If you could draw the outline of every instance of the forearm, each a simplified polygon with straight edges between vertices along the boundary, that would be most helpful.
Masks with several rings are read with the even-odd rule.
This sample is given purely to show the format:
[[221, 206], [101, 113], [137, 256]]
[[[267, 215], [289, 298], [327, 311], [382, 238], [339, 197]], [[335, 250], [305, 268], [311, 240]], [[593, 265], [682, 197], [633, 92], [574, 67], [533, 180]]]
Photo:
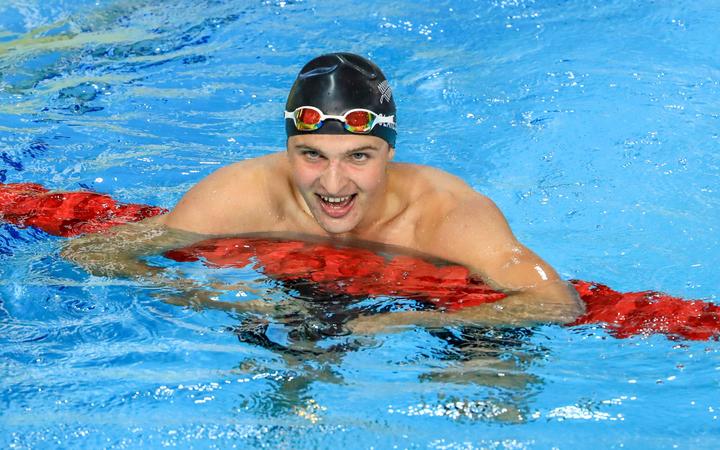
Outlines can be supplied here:
[[573, 321], [584, 312], [584, 306], [574, 290], [565, 282], [559, 281], [540, 289], [510, 293], [502, 300], [477, 306], [465, 308], [458, 311], [411, 311], [380, 314], [358, 318], [349, 325], [352, 330], [359, 333], [371, 333], [409, 326], [436, 327], [459, 325], [490, 326], [530, 326], [540, 323], [568, 323]]
[[106, 277], [139, 279], [143, 282], [158, 288], [157, 295], [165, 302], [185, 306], [263, 313], [270, 312], [275, 305], [260, 300], [237, 302], [226, 302], [219, 300], [221, 291], [238, 291], [254, 292], [254, 290], [243, 284], [230, 285], [217, 283], [202, 286], [192, 280], [178, 277], [166, 272], [164, 268], [151, 266], [141, 259], [146, 256], [156, 255], [168, 250], [189, 245], [208, 236], [169, 229], [155, 220], [142, 223], [122, 226], [103, 234], [90, 234], [75, 239], [67, 243], [61, 252], [64, 258], [77, 264], [93, 275]]
[[486, 304], [464, 309], [452, 314], [460, 321], [467, 323], [475, 323], [487, 325], [507, 325], [522, 326], [540, 323], [555, 323], [562, 324], [572, 322], [584, 312], [584, 306], [577, 294], [567, 283], [559, 281], [543, 290], [531, 290], [511, 293], [505, 298], [497, 302]]
[[141, 259], [145, 256], [159, 254], [164, 251], [197, 242], [203, 236], [169, 229], [156, 221], [147, 221], [142, 223], [120, 226], [106, 233], [91, 234], [85, 235], [68, 242], [61, 251], [61, 255], [66, 259], [79, 265], [94, 275], [102, 276], [135, 278], [140, 277], [154, 277], [160, 273], [161, 269], [149, 265]]
[[62, 256], [66, 259], [80, 266], [92, 275], [117, 278], [152, 278], [161, 272], [161, 269], [151, 266], [145, 262], [140, 260], [138, 255], [123, 253], [110, 254], [102, 252], [94, 252], [87, 249], [79, 250], [75, 247], [69, 246], [63, 250]]
[[172, 279], [166, 275], [164, 268], [154, 267], [145, 262], [142, 258], [197, 241], [199, 237], [175, 232], [167, 228], [156, 220], [119, 226], [105, 233], [86, 234], [67, 242], [61, 252], [62, 257], [80, 266], [92, 275], [105, 277], [138, 279], [161, 288], [187, 293], [198, 291], [195, 285], [188, 280]]
[[574, 289], [566, 282], [559, 280], [553, 282], [549, 282], [541, 286], [515, 292], [509, 292], [504, 299], [494, 302], [466, 308], [452, 312], [434, 312], [437, 317], [428, 320], [437, 320], [441, 323], [444, 322], [483, 325], [507, 325], [518, 326], [531, 325], [539, 323], [568, 323], [573, 321], [584, 312], [584, 305]]

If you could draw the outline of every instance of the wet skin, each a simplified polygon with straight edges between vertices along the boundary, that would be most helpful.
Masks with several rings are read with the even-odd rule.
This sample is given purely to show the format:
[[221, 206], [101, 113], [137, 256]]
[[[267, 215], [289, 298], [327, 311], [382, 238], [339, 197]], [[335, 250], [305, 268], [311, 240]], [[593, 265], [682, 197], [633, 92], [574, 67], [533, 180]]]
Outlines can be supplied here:
[[118, 275], [157, 275], [157, 269], [151, 270], [137, 261], [139, 257], [203, 240], [210, 236], [257, 233], [304, 234], [344, 241], [368, 241], [402, 247], [463, 265], [492, 286], [509, 294], [507, 298], [494, 304], [462, 309], [451, 314], [431, 311], [395, 313], [357, 319], [351, 327], [358, 332], [370, 332], [400, 325], [444, 325], [454, 323], [469, 325], [522, 324], [541, 322], [571, 322], [584, 311], [575, 293], [545, 261], [517, 241], [501, 212], [490, 199], [475, 191], [460, 179], [440, 170], [425, 166], [392, 162], [395, 151], [384, 141], [374, 136], [305, 134], [289, 138], [286, 151], [247, 160], [221, 168], [194, 186], [169, 214], [150, 220], [149, 226], [166, 230], [143, 231], [143, 225], [123, 229], [122, 233], [133, 238], [114, 239], [100, 236], [81, 238], [70, 244], [64, 254], [92, 271], [106, 272], [113, 267]]
[[358, 331], [370, 331], [370, 325], [382, 327], [395, 324], [420, 324], [449, 320], [475, 324], [481, 318], [489, 323], [540, 321], [568, 322], [582, 313], [582, 306], [574, 292], [545, 261], [517, 241], [501, 212], [490, 199], [475, 191], [460, 179], [440, 170], [425, 166], [392, 162], [395, 150], [378, 137], [358, 135], [320, 135], [306, 134], [288, 138], [287, 151], [245, 161], [220, 169], [190, 190], [173, 211], [157, 221], [171, 228], [207, 235], [271, 232], [302, 233], [344, 240], [365, 240], [404, 247], [464, 265], [494, 287], [511, 294], [502, 304], [464, 310], [451, 315], [398, 313], [356, 324]]
[[311, 214], [317, 223], [327, 234], [337, 236], [355, 233], [359, 234], [369, 229], [385, 215], [388, 204], [386, 196], [388, 163], [394, 157], [394, 150], [380, 139], [368, 137], [356, 139], [352, 136], [323, 136], [324, 139], [308, 139], [304, 136], [291, 138], [288, 143], [287, 156], [293, 183], [293, 189], [299, 208]]

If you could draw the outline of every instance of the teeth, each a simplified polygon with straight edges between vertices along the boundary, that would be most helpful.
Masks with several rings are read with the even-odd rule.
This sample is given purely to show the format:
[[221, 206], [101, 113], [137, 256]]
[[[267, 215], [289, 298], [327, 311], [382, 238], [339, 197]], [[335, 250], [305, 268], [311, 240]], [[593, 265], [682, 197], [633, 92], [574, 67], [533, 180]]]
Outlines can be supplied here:
[[326, 202], [329, 203], [341, 203], [346, 201], [352, 196], [336, 197], [329, 197], [320, 195], [321, 199]]

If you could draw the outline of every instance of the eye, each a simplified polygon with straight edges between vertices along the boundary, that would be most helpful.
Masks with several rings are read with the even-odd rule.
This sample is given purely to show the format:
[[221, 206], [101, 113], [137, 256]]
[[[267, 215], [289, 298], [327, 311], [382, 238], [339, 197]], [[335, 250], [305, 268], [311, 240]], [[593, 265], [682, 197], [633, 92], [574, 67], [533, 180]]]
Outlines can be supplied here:
[[317, 151], [311, 150], [305, 150], [301, 153], [306, 159], [314, 161], [315, 160], [319, 159], [321, 156]]
[[359, 152], [355, 152], [357, 153], [352, 153], [351, 156], [352, 161], [357, 162], [363, 162], [369, 159], [369, 155], [367, 153]]

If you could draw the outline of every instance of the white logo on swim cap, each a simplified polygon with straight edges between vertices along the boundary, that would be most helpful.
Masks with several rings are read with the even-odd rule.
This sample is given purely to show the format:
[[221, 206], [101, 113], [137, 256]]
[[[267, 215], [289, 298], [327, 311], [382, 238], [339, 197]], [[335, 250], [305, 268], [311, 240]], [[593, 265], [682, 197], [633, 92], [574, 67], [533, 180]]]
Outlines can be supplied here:
[[382, 81], [378, 86], [379, 91], [380, 89], [381, 96], [380, 101], [381, 105], [384, 101], [390, 101], [392, 96], [392, 92], [388, 82], [386, 79], [385, 81]]

